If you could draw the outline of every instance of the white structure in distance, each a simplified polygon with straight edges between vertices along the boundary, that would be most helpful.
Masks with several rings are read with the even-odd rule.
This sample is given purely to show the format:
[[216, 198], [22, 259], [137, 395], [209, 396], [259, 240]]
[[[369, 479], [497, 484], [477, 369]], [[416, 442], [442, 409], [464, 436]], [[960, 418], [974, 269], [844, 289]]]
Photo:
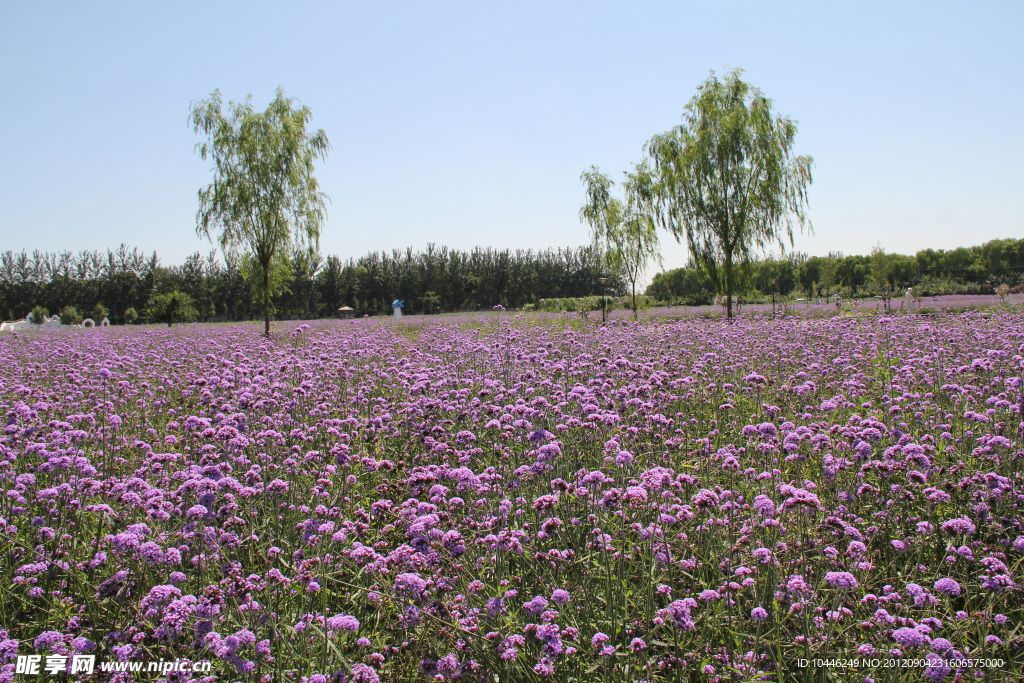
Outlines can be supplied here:
[[906, 305], [908, 312], [913, 312], [916, 306], [920, 305], [921, 301], [919, 296], [913, 287], [908, 287], [907, 292], [906, 290], [904, 304]]
[[36, 324], [30, 312], [26, 318], [16, 321], [9, 321], [0, 323], [0, 332], [13, 331], [11, 332], [26, 331], [53, 330], [66, 329], [77, 329], [101, 327], [108, 327], [110, 323], [109, 319], [105, 317], [98, 325], [90, 318], [84, 319], [82, 323], [77, 325], [66, 325], [62, 324], [58, 315], [54, 315], [40, 324]]

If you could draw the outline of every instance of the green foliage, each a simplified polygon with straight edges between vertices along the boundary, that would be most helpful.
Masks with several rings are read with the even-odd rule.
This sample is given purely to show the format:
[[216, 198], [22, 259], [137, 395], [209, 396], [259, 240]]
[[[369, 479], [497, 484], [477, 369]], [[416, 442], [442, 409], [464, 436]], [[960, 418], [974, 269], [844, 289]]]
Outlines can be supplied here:
[[915, 290], [922, 296], [938, 296], [952, 294], [966, 294], [968, 288], [966, 284], [947, 276], [924, 275], [915, 286]]
[[124, 315], [124, 319], [125, 323], [130, 324], [134, 324], [138, 319], [138, 313], [134, 307], [130, 307], [125, 310]]
[[288, 264], [287, 281], [280, 297], [281, 304], [284, 309], [301, 316], [306, 317], [316, 312], [316, 278], [325, 262], [318, 253], [311, 249], [294, 249], [288, 256]]
[[[535, 251], [479, 248], [465, 252], [431, 244], [423, 251], [401, 250], [374, 252], [350, 260], [328, 255], [319, 266], [315, 256], [301, 263], [292, 256], [291, 283], [271, 300], [281, 315], [333, 317], [338, 306], [352, 306], [358, 315], [389, 312], [394, 297], [413, 302], [430, 290], [439, 297], [441, 311], [488, 310], [497, 302], [516, 309], [543, 299], [600, 295], [599, 275], [604, 272], [599, 252], [592, 246]], [[178, 291], [189, 294], [204, 317], [238, 321], [262, 317], [261, 302], [252, 296], [253, 280], [242, 278], [242, 254], [210, 252], [205, 258], [196, 252], [180, 264], [162, 265], [156, 254], [148, 255], [124, 246], [105, 252], [0, 252], [0, 309], [7, 319], [19, 319], [35, 303], [55, 312], [72, 305], [85, 316], [100, 300], [111, 309], [108, 317], [117, 324], [126, 321], [130, 307], [143, 314], [153, 295]], [[950, 250], [923, 250], [914, 255], [894, 255], [892, 285], [900, 290], [912, 285], [921, 296], [952, 294], [992, 294], [1001, 283], [1017, 288], [1024, 280], [1024, 238]], [[822, 294], [839, 295], [844, 299], [875, 295], [870, 283], [871, 256], [860, 254], [824, 257], [788, 253], [785, 257], [753, 258], [737, 270], [734, 293], [749, 302], [771, 302], [771, 295], [805, 298], [816, 281]], [[646, 293], [667, 304], [705, 305], [712, 301], [717, 285], [693, 262], [687, 267], [658, 273]], [[629, 283], [619, 274], [607, 282], [607, 293], [618, 298], [629, 292]], [[827, 258], [836, 262], [834, 293], [826, 287]]]
[[32, 310], [30, 314], [32, 323], [37, 325], [41, 325], [49, 319], [50, 315], [47, 309], [44, 307], [37, 305]]
[[579, 213], [580, 221], [588, 224], [591, 228], [593, 241], [601, 256], [605, 271], [611, 269], [608, 257], [610, 234], [621, 224], [623, 210], [620, 202], [610, 197], [610, 188], [615, 184], [595, 166], [591, 166], [590, 170], [581, 173], [581, 180], [586, 188], [587, 198]]
[[599, 298], [591, 297], [582, 297], [573, 301], [575, 305], [574, 310], [581, 318], [588, 318], [590, 311], [598, 310], [607, 311], [606, 301], [604, 297]]
[[715, 287], [705, 271], [701, 269], [691, 267], [677, 269], [656, 273], [651, 284], [646, 290], [646, 294], [660, 301], [670, 303], [679, 303], [691, 305], [703, 305], [710, 304], [713, 300]]
[[265, 334], [269, 336], [275, 269], [275, 260], [285, 256], [293, 246], [317, 250], [327, 196], [320, 191], [314, 175], [314, 160], [326, 158], [329, 142], [323, 130], [307, 133], [311, 112], [308, 107], [298, 106], [278, 87], [275, 98], [264, 112], [254, 112], [251, 95], [242, 103], [229, 102], [229, 115], [223, 114], [220, 90], [214, 90], [209, 99], [192, 103], [190, 116], [195, 132], [208, 136], [208, 142], [197, 144], [196, 149], [202, 159], [212, 158], [215, 170], [214, 182], [199, 191], [198, 234], [212, 240], [211, 231], [219, 231], [218, 242], [225, 252], [239, 250], [246, 255], [251, 271], [259, 274], [256, 289], [264, 311]]
[[60, 310], [59, 315], [62, 324], [67, 325], [77, 325], [81, 323], [84, 317], [79, 313], [78, 309], [73, 306], [66, 306]]
[[[580, 297], [550, 298], [539, 300], [536, 305], [528, 305], [523, 307], [524, 312], [535, 310], [541, 312], [551, 313], [574, 312], [578, 313], [602, 310], [602, 296], [587, 296]], [[606, 311], [626, 308], [625, 301], [612, 296], [604, 297]], [[650, 303], [641, 297], [637, 303], [642, 307], [649, 307]]]
[[190, 322], [195, 321], [198, 315], [191, 297], [187, 294], [177, 291], [155, 295], [150, 305], [148, 314], [150, 319], [155, 322], [165, 322], [169, 327], [178, 322]]
[[344, 305], [352, 306], [356, 294], [352, 291], [352, 300], [347, 300], [347, 294], [343, 277], [343, 263], [339, 257], [333, 255], [327, 257], [324, 268], [318, 274], [316, 285], [312, 293], [323, 303], [328, 315], [332, 315], [336, 309]]
[[148, 301], [154, 282], [154, 274], [158, 269], [156, 255], [149, 256], [123, 245], [102, 255], [99, 251], [84, 250], [77, 253], [66, 251], [51, 253], [37, 251], [16, 253], [11, 251], [0, 253], [0, 310], [10, 310], [17, 314], [30, 305], [38, 304], [55, 312], [67, 306], [72, 306], [85, 316], [100, 300], [111, 307], [115, 313], [133, 305], [142, 306]]
[[279, 253], [272, 258], [267, 268], [256, 258], [248, 254], [244, 255], [241, 261], [240, 271], [243, 279], [249, 283], [253, 302], [262, 307], [267, 316], [274, 315], [277, 311], [273, 300], [285, 293], [290, 293], [289, 285], [292, 280], [292, 267], [290, 257], [285, 253]]
[[108, 318], [109, 314], [109, 310], [101, 303], [97, 303], [92, 310], [89, 317], [98, 325], [104, 318]]
[[837, 283], [838, 259], [841, 255], [828, 254], [830, 256], [823, 258], [819, 270], [819, 277], [818, 282], [826, 298], [830, 297]]
[[793, 244], [793, 224], [810, 227], [804, 212], [807, 186], [811, 183], [812, 157], [791, 155], [797, 126], [791, 119], [773, 114], [770, 100], [759, 90], [741, 80], [738, 68], [721, 81], [713, 74], [698, 89], [698, 94], [689, 102], [683, 116], [683, 124], [652, 138], [644, 145], [653, 167], [655, 221], [680, 240], [684, 237], [694, 259], [725, 292], [729, 302], [727, 313], [731, 317], [735, 264], [749, 262], [755, 250], [763, 250], [775, 242], [784, 247], [783, 237]]
[[440, 297], [433, 291], [426, 291], [419, 299], [419, 306], [422, 312], [429, 314], [438, 313], [440, 310]]
[[580, 177], [587, 189], [587, 201], [579, 211], [580, 219], [590, 225], [595, 244], [604, 256], [606, 271], [621, 274], [630, 282], [632, 295], [632, 309], [635, 318], [637, 311], [636, 284], [651, 258], [660, 260], [659, 244], [653, 217], [653, 180], [646, 164], [642, 164], [631, 174], [627, 173], [625, 184], [626, 202], [610, 197], [609, 189], [615, 184], [594, 165]]
[[[466, 252], [428, 244], [427, 250], [416, 253], [412, 249], [373, 252], [344, 264], [339, 275], [339, 305], [345, 304], [357, 309], [357, 314], [390, 314], [390, 303], [396, 298], [415, 305], [425, 292], [433, 292], [439, 297], [441, 311], [488, 310], [499, 302], [509, 308], [519, 308], [542, 298], [587, 296], [601, 293], [601, 286], [598, 279], [603, 270], [600, 254], [593, 246], [542, 251], [478, 249]], [[608, 294], [620, 295], [624, 290], [620, 277], [611, 277], [606, 285]]]
[[876, 245], [872, 251], [870, 265], [870, 283], [877, 296], [881, 296], [883, 299], [888, 300], [891, 294], [891, 279], [893, 268], [893, 259], [880, 245]]

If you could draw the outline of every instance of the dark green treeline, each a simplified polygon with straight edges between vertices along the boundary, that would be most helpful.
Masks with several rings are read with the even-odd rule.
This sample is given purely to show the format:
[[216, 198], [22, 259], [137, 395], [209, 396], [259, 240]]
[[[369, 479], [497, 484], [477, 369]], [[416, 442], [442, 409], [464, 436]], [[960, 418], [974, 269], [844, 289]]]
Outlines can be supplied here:
[[[498, 304], [513, 309], [547, 298], [582, 297], [601, 293], [599, 254], [589, 247], [537, 251], [477, 249], [468, 252], [430, 245], [423, 251], [372, 252], [360, 258], [343, 261], [337, 256], [319, 257], [299, 252], [290, 259], [288, 286], [273, 301], [276, 317], [330, 317], [342, 306], [352, 307], [357, 315], [390, 313], [393, 299], [403, 299], [408, 313], [429, 313], [489, 309]], [[86, 317], [105, 313], [115, 325], [131, 318], [146, 320], [155, 296], [178, 291], [188, 294], [200, 320], [245, 320], [259, 317], [241, 261], [228, 255], [224, 261], [213, 251], [205, 258], [196, 252], [181, 265], [163, 267], [155, 253], [148, 255], [123, 245], [113, 252], [0, 253], [0, 312], [7, 320], [22, 318], [35, 306], [45, 307], [53, 315], [70, 306]], [[608, 294], [621, 294], [625, 287], [617, 280], [608, 282]]]
[[[798, 254], [786, 259], [767, 259], [750, 263], [743, 274], [739, 294], [743, 296], [769, 296], [774, 292], [783, 296], [797, 293], [809, 297], [836, 295], [851, 297], [876, 295], [880, 284], [894, 291], [913, 286], [923, 295], [991, 293], [1004, 284], [1016, 289], [1024, 283], [1024, 239], [1000, 239], [982, 245], [951, 250], [923, 250], [912, 256], [879, 253], [868, 255], [814, 257]], [[699, 304], [709, 304], [717, 291], [714, 284], [703, 271], [690, 267], [656, 274], [646, 294], [657, 300]]]
[[[273, 300], [276, 317], [330, 317], [342, 306], [353, 307], [356, 315], [389, 313], [393, 299], [403, 299], [408, 313], [429, 313], [489, 309], [498, 304], [514, 309], [546, 299], [600, 295], [600, 256], [590, 247], [537, 251], [480, 249], [468, 252], [430, 245], [423, 251], [372, 252], [355, 260], [297, 254], [291, 260], [288, 287]], [[117, 325], [127, 318], [147, 319], [155, 296], [179, 291], [188, 295], [201, 320], [246, 320], [260, 317], [240, 260], [195, 253], [181, 265], [163, 266], [155, 253], [149, 255], [123, 245], [112, 252], [0, 252], [0, 312], [6, 320], [22, 318], [35, 306], [45, 307], [52, 315], [72, 306], [83, 316], [107, 315]], [[947, 293], [986, 293], [1003, 284], [1019, 289], [1024, 275], [1024, 239], [1003, 239], [968, 248], [920, 251], [914, 256], [885, 254], [885, 280], [893, 290], [913, 285], [924, 295]], [[801, 293], [809, 297], [840, 294], [844, 297], [874, 295], [880, 255], [809, 257], [797, 254], [788, 259], [764, 260], [750, 264], [743, 276], [741, 296]], [[715, 286], [700, 270], [683, 268], [656, 274], [647, 294], [657, 300], [706, 304], [714, 297]], [[623, 295], [626, 287], [615, 278], [606, 285], [608, 295]]]

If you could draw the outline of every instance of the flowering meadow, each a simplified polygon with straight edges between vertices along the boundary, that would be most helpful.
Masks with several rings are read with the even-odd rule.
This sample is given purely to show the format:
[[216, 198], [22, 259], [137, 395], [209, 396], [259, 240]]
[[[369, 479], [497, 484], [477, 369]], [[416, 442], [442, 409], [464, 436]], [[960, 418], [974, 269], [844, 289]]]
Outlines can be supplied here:
[[[1024, 447], [1022, 413], [1024, 314], [1017, 311], [936, 316], [701, 319], [594, 320], [505, 314], [429, 321], [355, 320], [280, 328], [267, 340], [252, 325], [153, 327], [0, 336], [0, 483], [0, 681], [14, 680], [16, 655], [94, 655], [102, 661], [210, 660], [210, 674], [170, 673], [169, 680], [323, 683], [387, 681], [948, 681], [1024, 679]], [[147, 680], [147, 675], [97, 671], [73, 680]]]

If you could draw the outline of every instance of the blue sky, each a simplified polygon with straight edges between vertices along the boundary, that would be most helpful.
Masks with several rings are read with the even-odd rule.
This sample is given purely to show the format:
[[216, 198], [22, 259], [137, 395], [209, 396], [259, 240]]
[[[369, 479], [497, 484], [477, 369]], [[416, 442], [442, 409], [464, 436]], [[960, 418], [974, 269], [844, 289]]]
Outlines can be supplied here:
[[[313, 126], [325, 129], [333, 148], [316, 175], [331, 200], [320, 251], [345, 257], [433, 242], [456, 247], [543, 248], [584, 244], [590, 237], [576, 215], [584, 196], [578, 175], [594, 163], [615, 179], [641, 159], [644, 141], [678, 123], [684, 107], [711, 69], [744, 68], [746, 79], [774, 100], [776, 110], [800, 122], [795, 152], [815, 157], [809, 212], [816, 234], [796, 237], [797, 251], [867, 253], [877, 242], [889, 252], [911, 253], [926, 247], [947, 248], [1024, 235], [1020, 68], [1023, 3], [543, 2], [211, 3], [14, 2], [0, 2], [0, 81], [6, 105], [0, 109], [0, 250], [102, 250], [123, 243], [157, 253], [166, 266], [213, 246], [195, 236], [196, 191], [213, 177], [193, 149], [199, 138], [188, 125], [189, 104], [219, 87], [227, 101], [252, 94], [256, 108], [265, 108], [278, 85], [313, 110]], [[686, 251], [663, 233], [665, 268], [683, 265]]]

